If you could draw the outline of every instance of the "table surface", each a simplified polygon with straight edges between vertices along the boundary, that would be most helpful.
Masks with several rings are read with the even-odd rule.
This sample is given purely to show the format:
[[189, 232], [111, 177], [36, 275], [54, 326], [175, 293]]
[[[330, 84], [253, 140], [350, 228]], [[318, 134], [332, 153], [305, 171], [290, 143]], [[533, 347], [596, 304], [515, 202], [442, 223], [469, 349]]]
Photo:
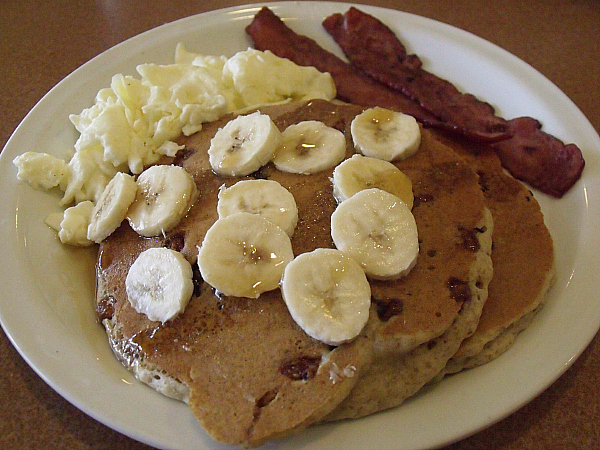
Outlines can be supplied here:
[[[0, 112], [0, 149], [4, 146], [13, 131], [31, 108], [59, 81], [85, 62], [112, 46], [144, 31], [174, 20], [206, 11], [248, 3], [243, 1], [137, 0], [99, 0], [94, 2], [81, 0], [1, 0], [0, 5]], [[473, 0], [457, 2], [452, 0], [359, 1], [426, 16], [456, 26], [497, 44], [530, 64], [557, 85], [582, 110], [596, 130], [600, 130], [600, 38], [600, 3], [596, 0], [488, 0], [484, 2]], [[537, 398], [502, 421], [450, 447], [455, 450], [472, 449], [600, 449], [600, 334], [590, 345], [567, 372]], [[113, 431], [81, 412], [56, 393], [27, 365], [2, 332], [0, 338], [0, 448], [23, 449], [39, 448], [86, 449], [145, 449], [149, 447]]]

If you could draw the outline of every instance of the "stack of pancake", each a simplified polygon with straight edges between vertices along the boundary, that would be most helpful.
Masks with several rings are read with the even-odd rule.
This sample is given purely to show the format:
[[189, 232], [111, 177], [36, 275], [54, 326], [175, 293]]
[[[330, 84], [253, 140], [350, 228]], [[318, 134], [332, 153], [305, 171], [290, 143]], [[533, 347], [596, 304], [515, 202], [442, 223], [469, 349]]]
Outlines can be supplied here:
[[[125, 223], [100, 246], [97, 268], [97, 310], [116, 355], [138, 378], [164, 394], [187, 402], [207, 432], [216, 440], [242, 446], [257, 446], [271, 439], [287, 436], [315, 423], [365, 415], [398, 405], [441, 376], [486, 362], [504, 351], [541, 305], [553, 276], [553, 246], [538, 205], [530, 191], [504, 173], [494, 154], [425, 130], [418, 154], [395, 164], [412, 179], [415, 201], [413, 211], [418, 227], [420, 251], [416, 267], [404, 278], [394, 281], [371, 281], [372, 303], [368, 324], [354, 341], [335, 347], [313, 340], [292, 319], [278, 290], [267, 292], [257, 299], [222, 297], [195, 272], [195, 292], [184, 313], [165, 324], [153, 322], [132, 308], [125, 294], [125, 276], [138, 254], [149, 247], [166, 246], [182, 252], [194, 266], [203, 236], [217, 218], [217, 193], [222, 185], [230, 186], [241, 179], [216, 176], [209, 165], [207, 152], [211, 137], [232, 117], [225, 117], [206, 126], [199, 133], [179, 140], [185, 147], [178, 156], [161, 162], [181, 165], [195, 178], [200, 196], [188, 214], [176, 227], [158, 238], [141, 238]], [[333, 245], [330, 233], [330, 217], [336, 206], [330, 179], [333, 169], [310, 175], [283, 173], [269, 163], [250, 177], [276, 180], [293, 193], [299, 209], [299, 221], [292, 239], [294, 255]], [[304, 120], [319, 120], [346, 133], [348, 158], [355, 152], [349, 131], [352, 118], [364, 109], [358, 106], [320, 101], [262, 108], [281, 129]]]

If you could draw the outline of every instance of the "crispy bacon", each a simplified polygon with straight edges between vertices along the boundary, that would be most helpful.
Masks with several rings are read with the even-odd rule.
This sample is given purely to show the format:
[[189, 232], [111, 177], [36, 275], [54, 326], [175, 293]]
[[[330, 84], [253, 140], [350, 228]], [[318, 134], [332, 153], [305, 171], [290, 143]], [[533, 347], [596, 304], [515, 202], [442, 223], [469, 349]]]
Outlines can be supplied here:
[[[339, 99], [365, 106], [380, 106], [410, 114], [425, 125], [460, 134], [475, 141], [496, 141], [492, 146], [501, 158], [504, 167], [515, 177], [552, 196], [561, 197], [581, 176], [585, 163], [579, 148], [573, 144], [566, 145], [558, 139], [542, 131], [538, 121], [531, 118], [520, 118], [507, 121], [495, 115], [492, 107], [469, 94], [461, 94], [450, 83], [423, 70], [421, 60], [415, 55], [408, 55], [406, 49], [390, 29], [374, 18], [364, 19], [364, 14], [353, 8], [351, 13], [347, 13], [354, 23], [350, 28], [354, 30], [352, 36], [345, 38], [351, 47], [362, 46], [373, 52], [374, 56], [363, 55], [363, 62], [381, 59], [392, 67], [399, 67], [404, 76], [404, 81], [410, 84], [413, 80], [406, 73], [418, 73], [419, 94], [410, 94], [409, 98], [402, 89], [395, 89], [382, 83], [391, 77], [393, 70], [374, 71], [371, 77], [353, 64], [349, 64], [322, 48], [312, 39], [297, 34], [288, 27], [271, 11], [265, 7], [260, 10], [246, 30], [259, 50], [270, 50], [278, 56], [287, 58], [303, 66], [313, 66], [323, 72], [330, 72], [336, 85]], [[349, 27], [342, 15], [334, 15], [324, 21], [324, 26], [332, 30]], [[433, 94], [426, 97], [424, 93], [429, 82]]]
[[493, 107], [489, 104], [479, 100], [473, 95], [460, 92], [453, 84], [422, 69], [421, 60], [415, 55], [408, 55], [404, 46], [390, 29], [378, 19], [352, 7], [344, 14], [337, 13], [330, 16], [323, 22], [323, 26], [338, 44], [353, 65], [379, 82], [400, 92], [443, 121], [450, 124], [462, 134], [480, 142], [495, 142], [509, 137], [505, 120], [495, 115]]
[[579, 148], [573, 144], [564, 145], [559, 139], [542, 131], [540, 122], [530, 117], [520, 117], [508, 121], [508, 127], [514, 137], [491, 145], [498, 155], [503, 166], [515, 177], [548, 194], [559, 198], [572, 187], [579, 178], [583, 170], [585, 163]]
[[280, 18], [269, 9], [264, 6], [256, 15], [251, 23], [247, 26], [246, 31], [253, 40], [255, 47], [259, 50], [269, 50], [278, 56], [289, 59], [302, 66], [315, 66], [319, 71], [330, 73], [336, 85], [337, 91], [337, 96], [340, 100], [368, 107], [379, 106], [399, 111], [413, 116], [424, 125], [447, 129], [445, 125], [434, 116], [406, 97], [398, 95], [394, 90], [379, 83], [357, 69], [321, 47], [313, 39], [297, 34], [283, 23]]
[[390, 28], [374, 17], [352, 7], [344, 14], [334, 14], [325, 19], [323, 26], [340, 46], [353, 65], [359, 68], [373, 78], [416, 101], [426, 110], [437, 116], [442, 121], [456, 124], [469, 137], [475, 140], [496, 140], [496, 144], [492, 145], [500, 157], [504, 167], [515, 177], [552, 196], [561, 197], [581, 176], [585, 163], [579, 148], [573, 144], [566, 145], [558, 139], [541, 130], [541, 124], [535, 119], [524, 117], [508, 121], [495, 115], [493, 107], [470, 94], [463, 94], [451, 83], [424, 70], [417, 55], [408, 55], [405, 47]]

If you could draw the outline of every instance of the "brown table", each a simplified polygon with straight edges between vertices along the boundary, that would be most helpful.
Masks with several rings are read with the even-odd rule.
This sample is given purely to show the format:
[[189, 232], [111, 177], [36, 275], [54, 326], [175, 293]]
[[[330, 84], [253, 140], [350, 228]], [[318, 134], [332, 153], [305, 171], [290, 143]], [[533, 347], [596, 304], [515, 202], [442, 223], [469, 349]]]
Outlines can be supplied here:
[[[75, 1], [63, 0], [3, 0], [0, 4], [0, 149], [26, 114], [47, 91], [77, 67], [106, 49], [136, 34], [173, 20], [206, 11], [246, 3], [242, 1], [122, 0]], [[473, 0], [413, 0], [389, 1], [360, 2], [393, 8], [432, 18], [467, 30], [500, 46], [529, 63], [552, 81], [572, 99], [588, 118], [596, 130], [600, 130], [600, 3], [596, 0], [488, 0], [484, 2]], [[600, 449], [600, 335], [591, 344], [569, 370], [540, 396], [514, 414], [485, 430], [450, 447], [454, 449]], [[57, 394], [36, 375], [12, 346], [4, 333], [0, 333], [0, 449], [102, 449], [106, 448], [135, 449], [149, 448], [108, 428], [81, 412]]]

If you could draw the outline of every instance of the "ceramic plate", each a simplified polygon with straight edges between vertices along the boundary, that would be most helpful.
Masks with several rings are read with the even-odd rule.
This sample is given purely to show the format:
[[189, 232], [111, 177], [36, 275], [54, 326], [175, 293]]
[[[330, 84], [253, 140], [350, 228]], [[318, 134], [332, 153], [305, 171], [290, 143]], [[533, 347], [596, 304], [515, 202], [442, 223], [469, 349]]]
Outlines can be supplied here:
[[[137, 381], [115, 360], [102, 327], [96, 323], [94, 308], [94, 249], [77, 249], [61, 245], [42, 221], [49, 213], [58, 211], [58, 194], [36, 191], [17, 181], [11, 159], [25, 151], [46, 151], [62, 157], [69, 155], [77, 136], [67, 117], [91, 105], [97, 90], [108, 86], [113, 73], [134, 74], [137, 63], [172, 63], [176, 44], [182, 41], [191, 52], [231, 55], [251, 45], [243, 30], [261, 5], [250, 5], [211, 12], [179, 20], [134, 37], [94, 58], [59, 83], [29, 113], [11, 137], [0, 157], [3, 197], [0, 207], [0, 267], [3, 282], [0, 288], [0, 317], [4, 330], [24, 358], [45, 381], [69, 401], [97, 420], [135, 439], [159, 448], [204, 449], [219, 447], [203, 431], [185, 404], [163, 397]], [[382, 19], [396, 32], [411, 52], [420, 55], [427, 69], [454, 82], [460, 88], [489, 101], [506, 119], [528, 114], [540, 120], [547, 131], [582, 148], [587, 162], [583, 177], [561, 201], [536, 193], [556, 245], [557, 279], [545, 307], [511, 349], [492, 363], [447, 379], [414, 397], [398, 408], [358, 420], [315, 427], [297, 436], [271, 445], [277, 448], [407, 449], [440, 446], [473, 433], [510, 414], [544, 390], [569, 367], [594, 336], [600, 325], [599, 239], [593, 223], [600, 216], [599, 137], [582, 113], [557, 87], [517, 57], [469, 33], [432, 20], [392, 10], [362, 6], [363, 10]], [[340, 51], [321, 28], [321, 20], [329, 14], [346, 11], [349, 4], [322, 2], [281, 2], [268, 5], [299, 33], [308, 35], [337, 55]]]

